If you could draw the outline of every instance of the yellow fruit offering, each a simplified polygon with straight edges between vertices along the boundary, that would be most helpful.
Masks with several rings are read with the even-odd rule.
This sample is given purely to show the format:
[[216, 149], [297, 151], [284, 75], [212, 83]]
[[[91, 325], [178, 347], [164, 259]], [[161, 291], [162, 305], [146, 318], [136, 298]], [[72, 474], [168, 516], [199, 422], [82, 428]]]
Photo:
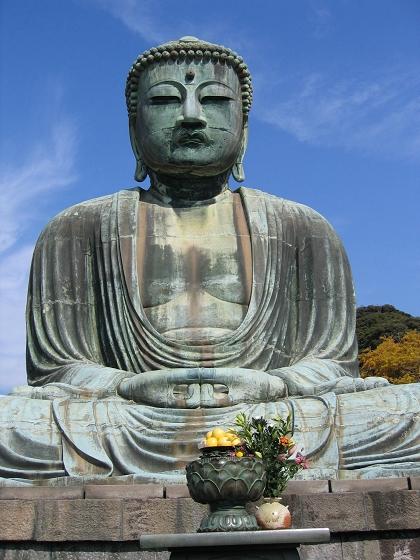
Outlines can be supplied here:
[[244, 454], [242, 451], [237, 451], [235, 454], [236, 457], [241, 458], [245, 455]]
[[221, 437], [217, 439], [218, 445], [219, 446], [231, 446], [232, 444], [231, 440], [229, 438], [225, 437]]
[[218, 438], [225, 436], [225, 431], [221, 428], [215, 428], [212, 432], [212, 436]]
[[203, 442], [205, 447], [225, 446], [229, 446], [240, 445], [241, 441], [234, 432], [229, 429], [225, 431], [222, 427], [217, 427], [207, 433], [205, 438]]

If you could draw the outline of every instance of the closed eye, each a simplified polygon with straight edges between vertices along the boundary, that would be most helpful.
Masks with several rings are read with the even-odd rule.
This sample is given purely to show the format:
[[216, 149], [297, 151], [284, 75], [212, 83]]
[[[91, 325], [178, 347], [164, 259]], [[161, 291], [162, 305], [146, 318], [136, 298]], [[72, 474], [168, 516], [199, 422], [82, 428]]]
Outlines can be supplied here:
[[225, 96], [205, 96], [201, 98], [201, 103], [204, 105], [208, 104], [217, 103], [227, 102], [233, 100], [229, 97]]
[[150, 104], [155, 105], [161, 105], [178, 104], [180, 103], [180, 99], [178, 97], [174, 96], [154, 96], [150, 98]]

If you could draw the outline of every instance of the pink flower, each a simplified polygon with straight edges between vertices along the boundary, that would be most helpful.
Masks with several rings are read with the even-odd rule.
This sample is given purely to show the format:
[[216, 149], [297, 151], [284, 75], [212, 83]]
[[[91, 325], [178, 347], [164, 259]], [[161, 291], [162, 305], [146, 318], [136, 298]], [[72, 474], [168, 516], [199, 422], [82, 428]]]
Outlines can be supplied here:
[[279, 454], [277, 458], [279, 462], [283, 462], [286, 461], [287, 457], [287, 455], [283, 453], [284, 454]]
[[309, 467], [309, 463], [306, 457], [304, 456], [299, 452], [298, 451], [296, 455], [295, 462], [296, 464], [301, 466], [304, 469], [308, 469]]

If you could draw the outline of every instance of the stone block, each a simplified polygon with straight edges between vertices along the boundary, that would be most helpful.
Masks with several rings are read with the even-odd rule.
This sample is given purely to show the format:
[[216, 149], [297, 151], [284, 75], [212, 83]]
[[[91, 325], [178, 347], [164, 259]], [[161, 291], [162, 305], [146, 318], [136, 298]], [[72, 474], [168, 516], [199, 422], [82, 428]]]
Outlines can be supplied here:
[[195, 503], [191, 498], [180, 498], [176, 499], [151, 499], [146, 502], [141, 500], [125, 500], [123, 503], [123, 540], [137, 540], [140, 534], [153, 533], [153, 534], [164, 533], [174, 533], [195, 532], [198, 528], [202, 518], [207, 513], [207, 506]]
[[341, 547], [341, 543], [337, 542], [338, 543], [329, 543], [313, 545], [304, 545], [299, 548], [299, 552], [300, 560], [348, 560], [347, 557], [343, 557]]
[[129, 498], [136, 499], [163, 498], [164, 494], [164, 488], [162, 485], [154, 484], [109, 485], [108, 485], [85, 485], [85, 499], [116, 499]]
[[83, 486], [60, 487], [34, 486], [32, 487], [0, 487], [0, 500], [10, 500], [14, 499], [23, 500], [35, 500], [46, 499], [50, 500], [65, 499], [84, 499], [84, 490]]
[[34, 536], [36, 512], [36, 502], [31, 500], [0, 500], [0, 541], [25, 541], [32, 540]]
[[310, 494], [329, 493], [329, 480], [293, 480], [289, 481], [283, 493], [283, 495], [295, 494], [298, 495]]
[[98, 546], [94, 543], [84, 543], [76, 548], [73, 546], [63, 547], [63, 549], [53, 551], [50, 560], [169, 560], [170, 552], [154, 552], [140, 551], [138, 548], [138, 543], [105, 543]]
[[166, 498], [189, 498], [190, 496], [187, 485], [183, 484], [172, 484], [174, 485], [170, 485], [165, 488], [166, 494]]
[[379, 540], [369, 539], [367, 540], [353, 540], [343, 541], [341, 546], [342, 548], [342, 554], [343, 560], [382, 560]]
[[414, 490], [420, 490], [420, 477], [410, 477], [410, 481], [411, 489]]
[[332, 532], [353, 531], [363, 531], [368, 529], [364, 500], [364, 495], [349, 493], [344, 496], [337, 494], [323, 494], [300, 496], [302, 512], [302, 528], [315, 528], [328, 527]]
[[43, 543], [35, 543], [25, 541], [27, 542], [20, 542], [12, 543], [6, 542], [0, 543], [0, 560], [52, 560], [51, 551], [46, 546], [42, 546]]
[[384, 539], [379, 541], [380, 555], [377, 559], [384, 560], [418, 560], [420, 557], [420, 537], [418, 538], [396, 539]]
[[408, 478], [400, 478], [365, 479], [331, 480], [331, 489], [333, 493], [348, 492], [377, 492], [375, 491], [385, 492], [401, 490], [408, 490]]
[[365, 495], [367, 518], [371, 530], [381, 530], [418, 529], [420, 525], [420, 491], [412, 490], [382, 493], [380, 492], [374, 492]]
[[0, 543], [0, 559], [3, 560], [169, 560], [170, 553], [166, 551], [164, 552], [154, 552], [140, 551], [137, 542], [109, 542], [105, 543], [85, 541], [81, 543], [68, 542], [42, 543], [24, 543], [20, 542], [16, 543]]
[[41, 541], [110, 541], [121, 540], [122, 500], [88, 499], [82, 500], [60, 500], [54, 501], [46, 500], [38, 502], [35, 536], [36, 540]]
[[282, 496], [281, 503], [286, 506], [288, 506], [292, 517], [292, 528], [303, 528], [302, 505], [300, 497], [298, 494], [286, 494]]

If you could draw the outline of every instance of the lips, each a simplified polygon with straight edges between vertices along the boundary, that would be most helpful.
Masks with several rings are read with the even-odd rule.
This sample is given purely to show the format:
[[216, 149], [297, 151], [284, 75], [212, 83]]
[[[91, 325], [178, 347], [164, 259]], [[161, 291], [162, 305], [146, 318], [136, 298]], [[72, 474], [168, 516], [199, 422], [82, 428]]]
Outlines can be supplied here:
[[181, 147], [186, 147], [195, 148], [210, 145], [210, 140], [204, 132], [196, 131], [183, 131], [178, 133], [175, 139], [175, 144]]

